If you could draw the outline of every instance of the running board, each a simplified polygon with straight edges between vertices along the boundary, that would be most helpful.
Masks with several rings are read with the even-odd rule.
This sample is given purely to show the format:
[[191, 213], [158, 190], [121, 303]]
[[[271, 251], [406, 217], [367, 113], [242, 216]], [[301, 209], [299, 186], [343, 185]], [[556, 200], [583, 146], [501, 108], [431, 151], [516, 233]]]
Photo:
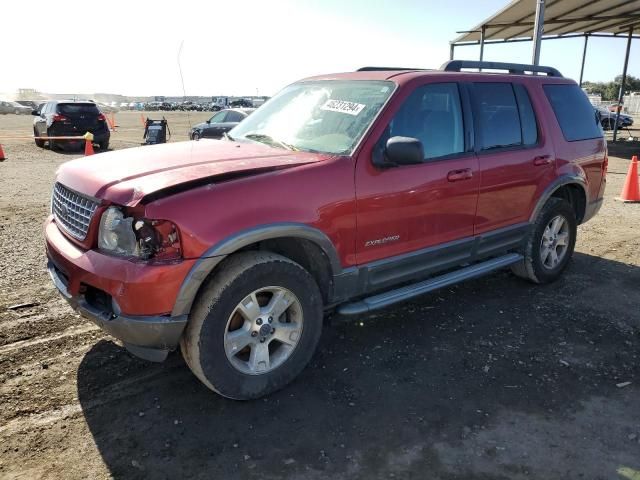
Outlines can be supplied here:
[[338, 307], [337, 312], [343, 315], [355, 315], [362, 314], [394, 304], [438, 289], [482, 276], [488, 273], [515, 263], [523, 259], [523, 255], [513, 253], [468, 266], [452, 272], [417, 283], [369, 297], [352, 303], [347, 303]]

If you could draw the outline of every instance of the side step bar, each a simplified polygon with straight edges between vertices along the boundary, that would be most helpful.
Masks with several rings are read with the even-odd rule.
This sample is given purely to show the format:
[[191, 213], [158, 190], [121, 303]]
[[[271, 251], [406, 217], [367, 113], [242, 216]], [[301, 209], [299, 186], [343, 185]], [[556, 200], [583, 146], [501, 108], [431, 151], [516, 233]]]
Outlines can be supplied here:
[[362, 314], [394, 304], [448, 286], [479, 277], [493, 271], [510, 265], [523, 259], [522, 255], [515, 253], [505, 255], [476, 264], [471, 265], [455, 271], [420, 282], [376, 295], [351, 303], [347, 303], [338, 307], [337, 312], [343, 315], [355, 315]]

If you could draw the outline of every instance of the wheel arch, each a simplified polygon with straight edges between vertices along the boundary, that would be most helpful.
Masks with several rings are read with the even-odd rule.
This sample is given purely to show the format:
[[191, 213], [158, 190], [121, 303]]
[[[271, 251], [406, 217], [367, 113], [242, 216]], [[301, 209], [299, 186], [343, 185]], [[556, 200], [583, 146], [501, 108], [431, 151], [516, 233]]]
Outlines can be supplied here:
[[325, 302], [329, 302], [332, 297], [333, 277], [343, 270], [336, 250], [332, 242], [322, 231], [304, 224], [292, 223], [279, 223], [260, 226], [241, 231], [219, 242], [207, 250], [194, 265], [184, 279], [172, 311], [172, 316], [188, 314], [195, 299], [203, 283], [230, 254], [253, 249], [271, 251], [289, 258], [308, 270], [318, 283]]
[[576, 215], [577, 224], [581, 224], [585, 214], [587, 203], [587, 186], [585, 181], [582, 177], [574, 175], [565, 175], [557, 179], [544, 190], [530, 216], [530, 222], [534, 222], [540, 211], [551, 197], [563, 198], [569, 202], [572, 206]]

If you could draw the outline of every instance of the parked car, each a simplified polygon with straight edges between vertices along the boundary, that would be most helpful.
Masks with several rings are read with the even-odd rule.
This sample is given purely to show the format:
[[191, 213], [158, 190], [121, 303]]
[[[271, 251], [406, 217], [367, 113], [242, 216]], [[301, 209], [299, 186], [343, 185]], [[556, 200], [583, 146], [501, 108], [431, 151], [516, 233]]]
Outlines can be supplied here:
[[16, 102], [10, 101], [0, 101], [0, 114], [10, 114], [8, 113], [16, 114], [30, 114], [32, 110], [31, 108], [22, 105]]
[[230, 101], [230, 105], [231, 107], [240, 108], [252, 108], [254, 107], [253, 102], [247, 99], [239, 99], [231, 102]]
[[230, 109], [222, 110], [213, 115], [210, 119], [205, 122], [197, 124], [192, 127], [189, 135], [192, 140], [198, 140], [201, 138], [211, 138], [218, 139], [222, 137], [256, 109], [242, 108], [237, 109]]
[[[293, 380], [310, 360], [320, 338], [324, 312], [333, 310], [342, 315], [359, 315], [506, 267], [535, 284], [551, 283], [563, 273], [573, 254], [577, 226], [593, 217], [602, 205], [607, 165], [606, 144], [588, 99], [578, 85], [550, 67], [459, 61], [447, 62], [440, 71], [366, 68], [356, 72], [316, 76], [290, 85], [230, 131], [229, 141], [180, 143], [133, 148], [69, 162], [59, 168], [53, 188], [52, 215], [46, 220], [45, 233], [49, 272], [56, 286], [73, 307], [122, 342], [134, 355], [160, 362], [179, 345], [188, 366], [207, 387], [231, 399], [253, 399], [273, 392]], [[461, 72], [465, 68], [484, 68], [483, 72]], [[512, 73], [489, 73], [492, 68]]]
[[[600, 122], [604, 130], [613, 130], [614, 126], [616, 123], [616, 113], [609, 110], [605, 108], [599, 107], [594, 107], [596, 111], [599, 116]], [[627, 128], [633, 125], [634, 120], [632, 116], [625, 114], [620, 113], [618, 119], [618, 128]]]
[[25, 100], [19, 100], [15, 102], [29, 109], [29, 113], [30, 115], [31, 111], [37, 109], [38, 105], [38, 102]]
[[[35, 117], [33, 127], [34, 137], [81, 136], [88, 132], [94, 134], [94, 143], [98, 144], [101, 150], [107, 150], [109, 145], [110, 133], [104, 114], [99, 110], [96, 103], [85, 101], [48, 101], [37, 110], [32, 112]], [[36, 146], [44, 147], [47, 140], [52, 150], [56, 148], [67, 149], [78, 149], [84, 145], [84, 140], [51, 140], [35, 139]]]

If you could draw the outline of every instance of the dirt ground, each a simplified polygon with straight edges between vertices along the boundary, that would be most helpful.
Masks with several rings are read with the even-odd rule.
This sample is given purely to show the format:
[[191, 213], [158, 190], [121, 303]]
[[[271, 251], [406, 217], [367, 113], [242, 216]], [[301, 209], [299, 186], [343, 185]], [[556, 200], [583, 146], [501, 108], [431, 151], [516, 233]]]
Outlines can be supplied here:
[[[225, 400], [204, 388], [188, 370], [179, 354], [172, 354], [164, 364], [153, 364], [137, 359], [87, 321], [78, 317], [58, 295], [46, 274], [42, 232], [55, 170], [73, 155], [38, 149], [29, 139], [2, 141], [8, 159], [0, 167], [0, 478], [45, 479], [117, 478], [412, 479], [640, 479], [640, 206], [616, 203], [632, 153], [640, 153], [639, 144], [612, 148], [605, 203], [598, 217], [580, 227], [575, 257], [564, 277], [553, 285], [533, 287], [504, 271], [354, 320], [328, 319], [317, 354], [298, 380], [284, 390], [260, 401], [240, 402]], [[112, 137], [113, 149], [133, 146], [142, 136], [139, 114], [130, 112], [115, 115], [121, 130]], [[30, 134], [31, 117], [0, 116], [0, 137]], [[174, 140], [185, 139], [189, 121], [185, 113], [168, 113]], [[193, 113], [191, 123], [208, 118], [208, 113]]]

